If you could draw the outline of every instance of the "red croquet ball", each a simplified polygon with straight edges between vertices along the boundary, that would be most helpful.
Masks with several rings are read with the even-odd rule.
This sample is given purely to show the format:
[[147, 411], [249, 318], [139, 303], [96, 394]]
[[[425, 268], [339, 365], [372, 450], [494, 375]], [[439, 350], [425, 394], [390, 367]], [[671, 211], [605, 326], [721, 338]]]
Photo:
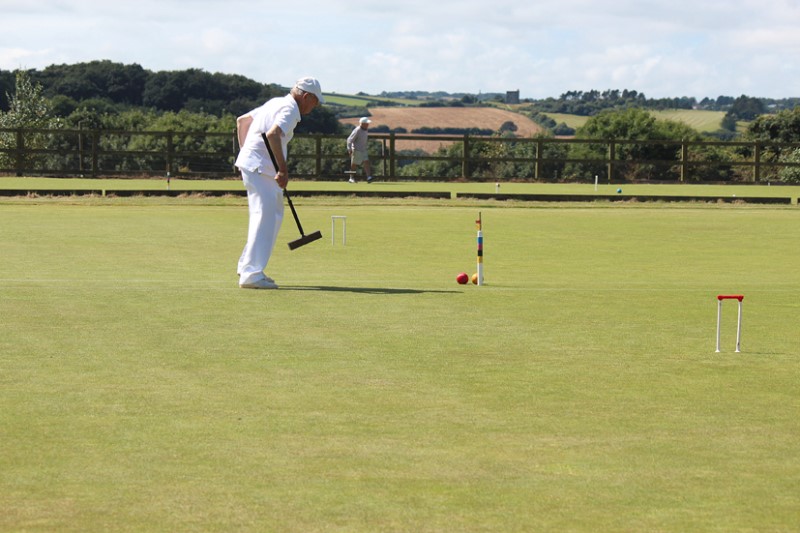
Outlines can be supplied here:
[[467, 284], [469, 280], [469, 277], [467, 273], [461, 272], [463, 273], [459, 273], [456, 277], [456, 281], [460, 284]]

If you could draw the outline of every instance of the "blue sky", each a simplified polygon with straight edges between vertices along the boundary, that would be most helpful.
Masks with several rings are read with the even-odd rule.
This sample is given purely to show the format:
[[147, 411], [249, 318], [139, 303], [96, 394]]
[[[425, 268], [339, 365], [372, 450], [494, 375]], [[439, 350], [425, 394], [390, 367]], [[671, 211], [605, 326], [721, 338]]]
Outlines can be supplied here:
[[443, 0], [363, 1], [326, 0], [275, 1], [255, 0], [0, 0], [0, 68], [10, 70], [103, 59], [140, 65], [154, 71], [192, 68], [243, 75], [265, 83], [291, 84], [298, 76], [318, 76], [325, 92], [378, 94], [383, 91], [416, 90], [479, 93], [520, 89], [522, 98], [556, 97], [569, 90], [634, 89], [651, 97], [716, 96], [800, 97], [800, 0], [616, 0], [610, 3], [593, 0]]

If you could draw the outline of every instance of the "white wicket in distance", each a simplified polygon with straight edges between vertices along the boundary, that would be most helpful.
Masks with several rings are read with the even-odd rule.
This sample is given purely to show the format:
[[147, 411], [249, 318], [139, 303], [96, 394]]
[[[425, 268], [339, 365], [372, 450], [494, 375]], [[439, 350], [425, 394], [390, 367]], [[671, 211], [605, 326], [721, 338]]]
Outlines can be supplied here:
[[742, 295], [717, 295], [718, 305], [717, 323], [716, 342], [716, 352], [720, 352], [720, 341], [721, 319], [723, 301], [729, 299], [734, 299], [738, 300], [738, 319], [737, 328], [736, 347], [735, 352], [740, 352], [742, 320], [742, 303], [744, 296]]
[[341, 221], [342, 231], [342, 246], [346, 245], [346, 230], [347, 216], [341, 216], [331, 215], [331, 244], [334, 245], [335, 243], [335, 234], [336, 222], [337, 220]]

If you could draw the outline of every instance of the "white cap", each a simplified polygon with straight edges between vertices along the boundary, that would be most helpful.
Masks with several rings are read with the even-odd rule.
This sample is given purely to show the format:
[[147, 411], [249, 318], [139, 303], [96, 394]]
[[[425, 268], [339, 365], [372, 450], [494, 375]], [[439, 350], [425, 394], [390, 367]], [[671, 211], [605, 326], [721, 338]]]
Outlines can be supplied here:
[[370, 124], [371, 122], [371, 120], [367, 117], [361, 117], [359, 121], [360, 124]]
[[309, 93], [314, 94], [317, 98], [320, 104], [323, 104], [325, 101], [322, 93], [320, 84], [318, 80], [312, 77], [304, 77], [297, 80], [295, 87]]

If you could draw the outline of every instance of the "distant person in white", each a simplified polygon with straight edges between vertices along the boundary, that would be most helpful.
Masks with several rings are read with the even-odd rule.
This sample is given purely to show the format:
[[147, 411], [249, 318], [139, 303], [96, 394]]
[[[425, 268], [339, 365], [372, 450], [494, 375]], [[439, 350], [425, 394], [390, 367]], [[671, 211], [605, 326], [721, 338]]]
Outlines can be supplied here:
[[[283, 218], [283, 190], [287, 185], [289, 178], [286, 160], [288, 144], [293, 137], [294, 129], [301, 119], [324, 101], [319, 82], [313, 77], [300, 78], [287, 95], [271, 99], [263, 105], [237, 118], [237, 133], [240, 149], [235, 165], [240, 169], [247, 192], [249, 212], [249, 224], [247, 241], [238, 263], [239, 284], [240, 288], [265, 289], [276, 289], [278, 284], [265, 273]], [[261, 134], [265, 134], [276, 160], [278, 169], [274, 167]]]
[[371, 122], [367, 117], [362, 117], [359, 121], [359, 125], [355, 127], [347, 139], [347, 149], [351, 159], [351, 172], [349, 183], [355, 183], [355, 173], [359, 165], [363, 165], [364, 173], [367, 177], [367, 182], [370, 183], [373, 181], [368, 153], [368, 129]]

